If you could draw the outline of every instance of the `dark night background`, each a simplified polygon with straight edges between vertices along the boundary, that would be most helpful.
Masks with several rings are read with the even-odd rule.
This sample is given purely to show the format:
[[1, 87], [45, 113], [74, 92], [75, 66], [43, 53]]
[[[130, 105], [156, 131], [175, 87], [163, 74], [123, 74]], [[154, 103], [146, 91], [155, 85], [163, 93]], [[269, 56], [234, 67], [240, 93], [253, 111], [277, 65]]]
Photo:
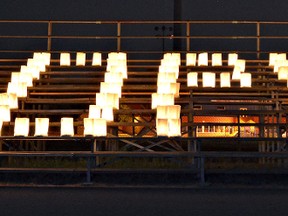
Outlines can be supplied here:
[[287, 14], [288, 5], [287, 0], [197, 0], [72, 0], [1, 0], [0, 7], [0, 19], [49, 20], [174, 20], [239, 20], [268, 20], [279, 21], [288, 20]]
[[[72, 20], [105, 21], [130, 20], [167, 20], [171, 21], [176, 20], [214, 20], [277, 21], [288, 21], [288, 4], [287, 0], [180, 0], [62, 0], [1, 0], [0, 5], [0, 20]], [[137, 40], [122, 40], [121, 51], [167, 51], [172, 50], [176, 51], [185, 50], [185, 40], [165, 40], [164, 46], [161, 40], [149, 40], [151, 41]], [[223, 47], [223, 41], [208, 40], [210, 42], [203, 42], [195, 40], [191, 42], [191, 49], [195, 51], [205, 50], [210, 51], [255, 51], [255, 40], [226, 40]], [[103, 52], [116, 50], [116, 41], [107, 40], [97, 41], [77, 41], [69, 40], [61, 41], [54, 38], [51, 51], [72, 50], [81, 50], [88, 51], [97, 50]], [[211, 26], [206, 25], [206, 30], [201, 26], [191, 28], [192, 35], [221, 35], [225, 34], [230, 35], [256, 35], [255, 27], [248, 25], [243, 25], [238, 28], [231, 25], [227, 25], [221, 29]], [[98, 26], [92, 29], [91, 26], [86, 26], [77, 27], [73, 30], [69, 29], [70, 25], [53, 25], [53, 35], [116, 35], [115, 28], [109, 27]], [[23, 25], [9, 23], [8, 25], [0, 24], [0, 35], [47, 35], [47, 27], [27, 24]], [[0, 42], [0, 50], [45, 50], [47, 45], [45, 40], [24, 40], [26, 41], [2, 39]], [[140, 25], [131, 27], [126, 25], [121, 26], [121, 35], [161, 35], [161, 31], [155, 31], [155, 25]], [[288, 40], [284, 40], [277, 44], [272, 40], [266, 40], [261, 43], [261, 51], [267, 52], [280, 51], [285, 51], [288, 44]], [[280, 29], [278, 25], [276, 28], [261, 28], [261, 34], [266, 35], [288, 35], [288, 29]], [[165, 35], [173, 35], [178, 36], [185, 35], [185, 27], [176, 26], [165, 26], [166, 30], [172, 28], [170, 32], [166, 31]], [[158, 26], [161, 30], [161, 25]]]
[[[108, 188], [93, 189], [89, 187], [75, 188], [39, 188], [0, 188], [0, 200], [1, 216], [49, 215], [127, 215], [199, 215], [246, 215], [287, 215], [287, 206], [288, 190], [280, 185], [263, 188], [255, 184], [246, 190], [242, 185], [239, 189], [232, 187], [228, 190], [226, 185], [220, 185], [220, 189], [213, 189], [196, 187], [190, 189], [186, 188], [156, 189], [156, 187], [149, 190], [129, 188], [124, 189]], [[269, 21], [288, 21], [288, 0], [282, 0], [0, 0], [0, 20], [114, 20], [234, 20]], [[0, 58], [27, 58], [34, 51], [47, 49], [47, 39], [23, 40], [0, 38]], [[70, 40], [62, 41], [54, 38], [51, 50], [57, 52], [63, 50], [109, 51], [115, 49], [117, 42], [92, 40], [83, 42]], [[213, 40], [208, 43], [191, 41], [191, 48], [195, 50], [224, 50], [255, 51], [255, 39], [243, 41], [237, 40], [225, 41], [226, 46]], [[47, 26], [24, 24], [26, 25], [0, 23], [0, 36], [7, 35], [47, 35]], [[52, 34], [59, 35], [73, 35], [78, 34], [89, 35], [90, 30], [93, 34], [108, 35], [115, 32], [115, 28], [109, 28], [105, 29], [98, 25], [101, 30], [83, 27], [78, 31], [73, 32], [62, 25], [54, 25]], [[122, 41], [122, 49], [127, 50], [137, 49], [157, 51], [163, 50], [162, 41], [156, 38], [152, 41], [135, 42], [127, 41]], [[261, 45], [261, 51], [287, 51], [288, 39], [276, 44], [273, 40], [265, 40]], [[141, 35], [148, 30], [151, 35], [156, 34], [153, 26], [142, 26], [132, 29], [124, 26], [121, 30], [123, 35], [136, 34]], [[225, 27], [224, 31], [228, 34], [248, 35], [255, 34], [255, 28], [245, 24], [243, 28], [235, 28]], [[165, 43], [165, 49], [183, 50], [185, 43], [170, 40]], [[270, 28], [264, 29], [262, 33], [267, 35], [272, 34], [288, 35], [288, 29], [279, 30], [279, 26], [274, 29]], [[223, 29], [207, 28], [208, 33], [216, 34], [215, 30], [222, 34]], [[193, 28], [193, 33], [206, 34], [203, 28]], [[174, 27], [173, 31], [175, 35], [183, 33], [184, 29]], [[22, 53], [4, 52], [3, 50], [21, 50], [28, 51]]]

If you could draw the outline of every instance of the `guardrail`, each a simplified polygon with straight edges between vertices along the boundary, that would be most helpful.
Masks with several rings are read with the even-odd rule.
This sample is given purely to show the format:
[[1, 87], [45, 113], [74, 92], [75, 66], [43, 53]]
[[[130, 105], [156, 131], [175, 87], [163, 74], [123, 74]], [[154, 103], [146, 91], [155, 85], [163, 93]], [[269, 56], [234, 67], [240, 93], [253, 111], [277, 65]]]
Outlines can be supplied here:
[[143, 55], [148, 54], [148, 55], [161, 53], [172, 50], [181, 52], [194, 51], [219, 51], [226, 52], [236, 51], [240, 53], [252, 54], [260, 59], [262, 53], [277, 51], [284, 51], [288, 36], [287, 28], [288, 22], [244, 21], [44, 21], [36, 21], [28, 20], [24, 21], [16, 20], [0, 20], [1, 33], [0, 38], [1, 43], [0, 52], [7, 54], [26, 53], [34, 52], [34, 50], [56, 52], [81, 50], [87, 52], [91, 52], [96, 50], [104, 52], [115, 51], [124, 51], [136, 55], [140, 53]]
[[[90, 137], [28, 137], [24, 138], [18, 137], [1, 137], [1, 140], [6, 142], [13, 141], [38, 140], [66, 140], [80, 142], [89, 142], [91, 146], [91, 151], [41, 151], [31, 152], [23, 151], [4, 151], [0, 152], [0, 157], [21, 157], [25, 158], [36, 157], [58, 157], [81, 158], [86, 158], [86, 183], [92, 183], [91, 174], [97, 170], [101, 169], [91, 167], [91, 161], [98, 157], [112, 157], [121, 158], [125, 157], [130, 158], [184, 158], [198, 161], [194, 168], [185, 169], [188, 173], [192, 173], [196, 171], [196, 173], [199, 178], [199, 183], [203, 185], [206, 181], [205, 175], [206, 171], [205, 164], [206, 159], [217, 158], [256, 158], [288, 159], [288, 151], [278, 152], [233, 152], [225, 151], [227, 152], [215, 151], [176, 151], [172, 152], [166, 151], [114, 151], [94, 151], [93, 146], [96, 140], [105, 140], [109, 139], [116, 140], [120, 140], [125, 138], [114, 137], [105, 138], [103, 137], [96, 138]], [[212, 138], [216, 141], [225, 141], [229, 140], [234, 142], [241, 141], [281, 141], [287, 141], [283, 138], [241, 138], [233, 137], [231, 138]], [[183, 138], [179, 137], [170, 139], [175, 140], [188, 140], [195, 141], [200, 143], [211, 138], [207, 137], [197, 138]], [[137, 139], [162, 140], [166, 137], [144, 138], [139, 138]], [[21, 173], [25, 171], [29, 172], [34, 169], [27, 168], [25, 169], [21, 169]], [[134, 140], [138, 138], [126, 138], [128, 140]], [[17, 168], [14, 172], [20, 172]], [[75, 172], [78, 170], [71, 170], [71, 172]], [[113, 171], [117, 173], [117, 169]]]
[[[197, 175], [199, 179], [199, 183], [203, 185], [206, 183], [205, 172], [206, 172], [205, 165], [205, 160], [213, 158], [257, 158], [288, 159], [288, 153], [286, 152], [235, 152], [0, 152], [0, 157], [23, 157], [27, 158], [36, 157], [58, 157], [81, 158], [85, 158], [87, 162], [86, 173], [86, 183], [92, 183], [91, 174], [96, 170], [91, 167], [91, 162], [93, 158], [100, 157], [117, 157], [140, 158], [179, 158], [198, 159], [199, 163], [199, 167], [195, 170]], [[21, 172], [30, 172], [34, 170], [27, 168], [25, 169], [21, 169]], [[192, 167], [190, 170], [186, 170], [187, 173], [193, 173]], [[70, 170], [72, 173], [78, 170]], [[20, 172], [19, 170], [15, 169], [15, 172]], [[42, 172], [45, 172], [45, 169], [41, 169]], [[112, 171], [117, 173], [117, 169]], [[125, 171], [129, 172], [129, 169]]]

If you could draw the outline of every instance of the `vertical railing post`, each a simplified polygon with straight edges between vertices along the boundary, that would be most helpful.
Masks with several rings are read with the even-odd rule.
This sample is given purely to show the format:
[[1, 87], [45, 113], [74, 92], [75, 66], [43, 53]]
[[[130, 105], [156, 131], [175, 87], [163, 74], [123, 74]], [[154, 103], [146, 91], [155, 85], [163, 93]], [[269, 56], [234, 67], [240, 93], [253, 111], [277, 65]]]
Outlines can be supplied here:
[[239, 139], [241, 136], [240, 132], [241, 134], [241, 126], [240, 121], [241, 123], [240, 119], [240, 115], [237, 115], [237, 125], [238, 135]]
[[[193, 91], [192, 88], [189, 92], [189, 109], [188, 120], [189, 124], [193, 123], [193, 112], [192, 114], [194, 105], [193, 95]], [[195, 137], [195, 134], [193, 132], [193, 126], [189, 125], [188, 128], [188, 137]], [[189, 140], [188, 150], [191, 151], [195, 151], [195, 149], [194, 149], [192, 144], [194, 141]]]
[[205, 157], [202, 155], [201, 154], [200, 161], [200, 184], [203, 185], [204, 185], [206, 180], [205, 179]]
[[[100, 144], [101, 140], [94, 139], [92, 142], [92, 150], [91, 148], [92, 153], [94, 153], [98, 151], [101, 151], [101, 147]], [[93, 161], [94, 167], [94, 168], [99, 166], [100, 162], [100, 158], [99, 156], [95, 156], [94, 159], [96, 161]]]
[[[193, 125], [189, 125], [194, 123], [193, 116], [193, 109], [194, 105], [193, 94], [193, 90], [190, 90], [189, 107], [188, 124], [189, 122], [188, 129], [188, 137], [191, 138], [195, 138], [196, 136], [195, 130]], [[197, 140], [193, 139], [189, 139], [188, 142], [188, 152], [194, 152], [194, 153], [198, 151], [197, 148]], [[193, 157], [191, 163], [193, 165], [197, 164], [197, 159]]]
[[87, 156], [87, 166], [86, 179], [86, 183], [89, 184], [91, 183], [91, 156], [89, 156], [91, 155]]
[[120, 52], [121, 50], [121, 22], [117, 22], [117, 51]]
[[47, 39], [47, 51], [51, 51], [52, 41], [51, 37], [52, 35], [52, 22], [50, 21], [48, 21], [48, 30], [47, 34], [48, 32]]
[[256, 26], [257, 24], [257, 58], [259, 61], [260, 57], [261, 46], [261, 42], [260, 38], [261, 40], [261, 35], [260, 22], [257, 22]]
[[186, 25], [186, 51], [189, 52], [190, 50], [190, 22], [187, 22]]

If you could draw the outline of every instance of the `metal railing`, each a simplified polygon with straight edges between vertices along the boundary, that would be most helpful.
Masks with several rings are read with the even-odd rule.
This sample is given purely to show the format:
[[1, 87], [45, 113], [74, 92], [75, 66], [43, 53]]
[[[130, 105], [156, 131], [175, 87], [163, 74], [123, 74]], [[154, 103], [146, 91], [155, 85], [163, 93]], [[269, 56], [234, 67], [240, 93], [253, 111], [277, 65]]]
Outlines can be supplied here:
[[[2, 30], [0, 34], [0, 53], [29, 53], [37, 50], [42, 51], [58, 52], [63, 51], [75, 51], [80, 50], [88, 52], [97, 51], [107, 52], [112, 51], [121, 51], [146, 54], [161, 53], [174, 50], [179, 52], [196, 51], [217, 51], [228, 52], [235, 51], [254, 55], [261, 59], [261, 53], [276, 51], [284, 51], [286, 42], [288, 38], [287, 26], [288, 22], [237, 21], [30, 21], [32, 20], [22, 21], [14, 20], [8, 21], [0, 20], [0, 26]], [[181, 34], [174, 35], [175, 29]]]
[[[287, 160], [288, 156], [287, 152], [202, 152], [133, 152], [117, 152], [109, 151], [103, 152], [99, 151], [95, 152], [57, 152], [0, 152], [0, 158], [8, 157], [25, 158], [33, 158], [38, 157], [51, 158], [74, 158], [72, 159], [84, 158], [86, 161], [86, 168], [81, 170], [73, 169], [69, 170], [65, 169], [48, 169], [50, 170], [40, 169], [36, 170], [32, 168], [12, 169], [0, 169], [0, 172], [12, 172], [16, 173], [23, 172], [31, 173], [36, 171], [36, 173], [42, 172], [57, 172], [57, 170], [61, 172], [65, 171], [67, 173], [77, 173], [80, 171], [86, 173], [86, 183], [90, 183], [94, 181], [92, 175], [97, 175], [97, 171], [102, 171], [101, 168], [93, 167], [92, 163], [97, 157], [120, 158], [168, 158], [181, 159], [185, 158], [189, 160], [198, 160], [198, 165], [193, 167], [187, 168], [184, 171], [188, 173], [197, 175], [200, 184], [205, 184], [207, 180], [206, 179], [206, 173], [209, 172], [209, 168], [207, 169], [205, 165], [207, 159], [227, 158], [232, 159], [236, 158], [245, 159], [271, 159], [273, 160], [278, 159]], [[114, 169], [113, 172], [119, 173], [119, 171], [125, 170], [128, 172], [132, 172], [132, 169]], [[263, 172], [263, 174], [275, 174], [272, 169]], [[248, 173], [253, 174], [257, 174], [256, 169], [248, 171]], [[277, 174], [281, 174], [282, 172], [278, 170]], [[145, 170], [152, 173], [152, 170]], [[169, 171], [164, 169], [165, 173]], [[172, 173], [177, 171], [173, 170], [172, 169]], [[102, 170], [105, 174], [105, 170], [106, 169]]]

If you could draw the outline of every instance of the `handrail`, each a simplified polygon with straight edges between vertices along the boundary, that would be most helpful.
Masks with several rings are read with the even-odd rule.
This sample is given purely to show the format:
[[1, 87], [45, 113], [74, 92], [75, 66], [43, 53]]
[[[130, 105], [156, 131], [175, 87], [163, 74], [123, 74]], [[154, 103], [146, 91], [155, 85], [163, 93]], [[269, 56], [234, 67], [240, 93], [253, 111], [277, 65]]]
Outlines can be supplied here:
[[111, 24], [119, 22], [120, 23], [136, 24], [147, 23], [183, 23], [181, 24], [189, 23], [204, 24], [202, 23], [209, 24], [253, 24], [257, 23], [270, 24], [288, 24], [288, 21], [269, 21], [247, 20], [196, 20], [109, 20], [57, 20], [0, 20], [0, 23], [50, 23], [48, 22], [55, 23], [70, 23], [83, 24], [81, 23], [88, 24]]
[[[181, 158], [186, 158], [190, 159], [194, 158], [199, 160], [199, 167], [195, 170], [198, 175], [200, 185], [206, 183], [206, 175], [207, 169], [205, 166], [206, 159], [217, 158], [255, 158], [259, 159], [263, 158], [284, 159], [288, 158], [288, 152], [203, 152], [205, 151], [199, 152], [129, 152], [109, 151], [105, 152], [101, 151], [91, 152], [60, 152], [0, 152], [0, 157], [26, 157], [24, 158], [33, 157], [67, 157], [80, 158], [82, 157], [86, 159], [86, 169], [84, 170], [86, 173], [86, 183], [91, 183], [92, 180], [91, 175], [94, 170], [91, 165], [91, 159], [99, 157], [127, 157], [142, 158], [161, 157], [163, 158], [168, 157]], [[36, 171], [32, 168], [25, 168], [20, 170], [15, 169], [14, 172], [20, 172], [28, 171], [26, 172]], [[42, 171], [43, 172], [52, 170], [50, 170], [41, 169], [36, 172]], [[69, 171], [72, 172], [77, 172], [77, 168]], [[192, 173], [193, 169], [188, 169], [187, 172]], [[118, 172], [119, 169], [115, 169], [114, 172]], [[251, 173], [256, 173], [254, 169]], [[126, 169], [127, 171], [131, 171], [131, 169]], [[269, 171], [272, 173], [272, 170]], [[164, 171], [167, 172], [167, 170]]]
[[[74, 141], [86, 141], [91, 143], [92, 145], [95, 140], [99, 141], [114, 140], [139, 140], [144, 141], [142, 140], [154, 141], [163, 140], [163, 141], [167, 140], [178, 141], [195, 141], [199, 142], [212, 140], [211, 139], [211, 137], [167, 137], [159, 136], [161, 137], [156, 136], [150, 137], [149, 136], [145, 137], [139, 137], [125, 136], [121, 137], [117, 136], [109, 135], [105, 137], [80, 136], [49, 136], [45, 137], [31, 136], [24, 137], [20, 136], [21, 137], [13, 136], [0, 136], [0, 140], [5, 141], [27, 141], [31, 140], [36, 141], [34, 140], [42, 141], [40, 140], [49, 141], [61, 140]], [[276, 137], [213, 137], [214, 142], [215, 141], [226, 141], [224, 142], [233, 141], [243, 141], [247, 142], [249, 141], [253, 142], [266, 141], [277, 141], [286, 142], [288, 138]]]
[[[173, 40], [184, 40], [181, 42], [184, 46], [180, 51], [189, 51], [194, 49], [191, 43], [192, 39], [202, 39], [245, 40], [255, 40], [250, 46], [254, 44], [256, 45], [240, 51], [257, 53], [258, 58], [261, 58], [260, 53], [268, 51], [262, 49], [263, 40], [275, 40], [288, 39], [288, 35], [275, 35], [265, 34], [262, 27], [276, 25], [278, 29], [280, 25], [288, 25], [288, 21], [220, 21], [194, 21], [190, 20], [178, 21], [161, 20], [143, 21], [139, 20], [123, 21], [112, 21], [90, 20], [86, 21], [72, 20], [73, 21], [64, 20], [0, 20], [0, 24], [18, 24], [24, 28], [25, 28], [25, 24], [45, 25], [46, 33], [43, 35], [43, 28], [39, 34], [39, 35], [28, 32], [24, 35], [22, 30], [21, 33], [15, 30], [15, 34], [11, 33], [3, 33], [0, 35], [0, 39], [17, 39], [46, 40], [46, 46], [40, 45], [38, 50], [56, 52], [63, 50], [70, 50], [69, 46], [58, 49], [53, 40], [69, 39], [82, 40], [115, 40], [115, 47], [111, 47], [111, 50], [133, 52], [155, 52], [155, 50], [138, 50], [137, 47], [129, 47], [129, 49], [125, 48], [128, 40], [138, 41], [144, 39], [148, 40], [152, 39]], [[191, 34], [191, 31], [196, 32], [191, 27], [198, 25], [204, 25], [200, 28], [205, 31], [205, 25], [215, 25], [218, 27], [225, 27], [225, 25], [233, 25], [237, 26], [246, 25], [252, 25], [251, 34], [246, 35], [241, 32], [234, 35], [230, 33], [221, 31], [221, 34], [205, 34], [195, 35]], [[135, 34], [138, 30], [133, 28], [136, 26], [141, 25], [171, 25], [175, 28], [178, 24], [178, 27], [183, 29], [183, 35], [174, 35], [172, 31], [168, 36], [164, 31], [159, 30], [158, 34], [150, 28], [142, 30], [146, 33], [139, 35]], [[112, 26], [108, 35], [104, 31], [98, 30], [102, 33], [96, 33], [91, 30], [82, 35], [80, 26], [82, 27], [86, 25], [105, 26]], [[60, 34], [54, 31], [58, 25], [70, 26], [68, 28], [69, 30], [67, 34]], [[32, 50], [26, 50], [26, 46], [25, 49], [19, 48], [11, 48], [11, 51], [32, 52]], [[132, 29], [132, 34], [126, 34], [128, 30], [125, 30], [126, 25], [130, 25], [128, 32]], [[0, 52], [9, 52], [9, 48], [0, 48]], [[33, 28], [36, 33], [37, 28]], [[79, 50], [84, 50], [80, 46]], [[166, 51], [160, 49], [157, 51]], [[98, 49], [96, 45], [95, 50]]]

